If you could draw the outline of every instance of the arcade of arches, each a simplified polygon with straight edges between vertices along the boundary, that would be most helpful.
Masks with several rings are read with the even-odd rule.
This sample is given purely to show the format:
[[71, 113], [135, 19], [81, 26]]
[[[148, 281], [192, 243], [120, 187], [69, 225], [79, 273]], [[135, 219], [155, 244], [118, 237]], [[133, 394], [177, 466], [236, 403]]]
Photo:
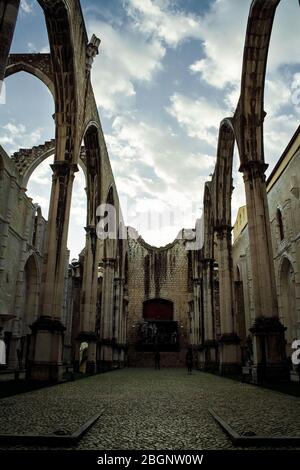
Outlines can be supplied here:
[[[204, 243], [201, 247], [191, 241], [191, 231], [182, 230], [180, 238], [162, 248], [151, 247], [139, 236], [103, 240], [97, 237], [97, 207], [104, 202], [113, 204], [120, 215], [119, 201], [90, 79], [91, 70], [100, 42], [96, 36], [88, 39], [79, 0], [38, 0], [45, 15], [51, 54], [9, 54], [19, 8], [20, 0], [0, 1], [0, 80], [21, 70], [33, 74], [49, 88], [55, 103], [55, 139], [30, 149], [22, 149], [10, 157], [0, 146], [0, 326], [7, 345], [8, 368], [25, 368], [29, 378], [37, 380], [59, 380], [67, 366], [88, 373], [124, 366], [153, 366], [153, 351], [160, 349], [162, 366], [184, 366], [186, 348], [192, 347], [197, 368], [218, 371], [222, 374], [239, 372], [244, 365], [254, 382], [289, 377], [287, 356], [291, 356], [293, 339], [300, 338], [300, 206], [299, 197], [300, 133], [298, 129], [266, 182], [263, 146], [264, 84], [269, 44], [274, 16], [280, 0], [253, 0], [250, 8], [245, 41], [240, 97], [234, 116], [223, 120], [220, 124], [215, 171], [204, 187]], [[76, 261], [68, 261], [67, 239], [73, 180], [79, 164], [84, 168], [87, 191], [86, 243]], [[54, 153], [52, 185], [48, 221], [43, 216], [40, 209], [26, 194], [27, 185], [34, 168]], [[233, 228], [231, 218], [232, 170], [235, 141], [237, 145], [245, 186], [246, 206], [240, 209]], [[124, 234], [129, 232], [119, 217], [115, 222]]]

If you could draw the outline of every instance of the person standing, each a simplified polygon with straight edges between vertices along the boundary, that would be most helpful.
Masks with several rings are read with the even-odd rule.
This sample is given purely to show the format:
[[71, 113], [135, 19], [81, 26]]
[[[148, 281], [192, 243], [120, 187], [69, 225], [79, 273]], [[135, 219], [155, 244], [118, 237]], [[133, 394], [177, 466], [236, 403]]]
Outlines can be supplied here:
[[186, 354], [186, 364], [188, 372], [188, 374], [192, 374], [193, 360], [193, 355], [192, 350], [193, 349], [189, 348]]

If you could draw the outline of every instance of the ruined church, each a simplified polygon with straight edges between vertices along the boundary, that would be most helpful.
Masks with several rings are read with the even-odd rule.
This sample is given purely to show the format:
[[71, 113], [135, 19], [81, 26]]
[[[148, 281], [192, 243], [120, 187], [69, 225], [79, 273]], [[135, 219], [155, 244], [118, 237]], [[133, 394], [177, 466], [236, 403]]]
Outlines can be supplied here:
[[[135, 232], [124, 226], [120, 204], [91, 83], [91, 70], [99, 52], [100, 40], [95, 36], [88, 38], [79, 0], [38, 0], [45, 16], [51, 53], [29, 54], [9, 54], [19, 8], [19, 0], [0, 1], [0, 81], [21, 71], [28, 72], [42, 81], [52, 94], [55, 105], [55, 139], [10, 155], [0, 146], [0, 328], [6, 351], [6, 360], [1, 369], [23, 371], [27, 378], [40, 381], [60, 381], [66, 370], [90, 374], [123, 367], [153, 367], [153, 353], [160, 351], [162, 367], [184, 367], [187, 349], [191, 348], [196, 368], [230, 375], [244, 373], [254, 383], [270, 380], [292, 380], [295, 371], [289, 362], [293, 341], [300, 338], [300, 131], [298, 127], [267, 180], [263, 141], [265, 72], [274, 16], [280, 0], [252, 0], [245, 39], [239, 102], [233, 116], [224, 118], [220, 124], [215, 168], [205, 185], [203, 203], [203, 244], [195, 248], [191, 232], [197, 238], [196, 226], [189, 231], [183, 227], [180, 237], [164, 247], [149, 246], [140, 235], [100, 239], [97, 233], [97, 207], [106, 203], [116, 207], [116, 224], [126, 235]], [[79, 166], [85, 171], [87, 196], [86, 243], [76, 260], [70, 260], [67, 243], [73, 182]], [[49, 214], [44, 214], [27, 193], [27, 186], [34, 169], [52, 154], [52, 184]], [[239, 209], [236, 221], [231, 221], [232, 172], [235, 142], [238, 148], [239, 170], [243, 175], [247, 205]]]

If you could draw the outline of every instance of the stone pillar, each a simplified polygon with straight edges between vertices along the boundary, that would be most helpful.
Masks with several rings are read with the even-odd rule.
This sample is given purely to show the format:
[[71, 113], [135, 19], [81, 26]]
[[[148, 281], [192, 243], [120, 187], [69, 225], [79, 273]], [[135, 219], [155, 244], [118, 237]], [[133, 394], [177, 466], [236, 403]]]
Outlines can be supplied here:
[[220, 351], [220, 360], [219, 369], [221, 374], [236, 373], [240, 372], [241, 362], [239, 342], [240, 341], [235, 329], [236, 324], [235, 313], [234, 288], [232, 251], [231, 230], [231, 226], [219, 226], [214, 228], [217, 232], [218, 254], [219, 288], [220, 308], [221, 336], [219, 339]]
[[67, 240], [71, 200], [74, 174], [78, 169], [76, 164], [62, 160], [57, 160], [51, 167], [53, 171], [52, 187], [47, 230], [47, 246], [43, 272], [40, 310], [42, 315], [33, 326], [33, 331], [35, 338], [34, 358], [30, 373], [30, 377], [35, 380], [59, 380], [62, 376], [63, 332], [65, 328], [61, 321], [61, 317], [63, 309], [63, 301], [67, 248]]
[[98, 285], [98, 261], [97, 238], [95, 226], [90, 225], [85, 228], [86, 232], [86, 245], [83, 274], [83, 279], [80, 308], [80, 320], [81, 326], [80, 337], [85, 336], [87, 341], [89, 344], [88, 352], [87, 371], [90, 374], [96, 372], [96, 336], [95, 332], [96, 326], [97, 301]]
[[114, 354], [114, 361], [120, 366], [122, 361], [122, 356], [121, 352], [122, 348], [122, 324], [123, 306], [123, 302], [124, 278], [115, 278], [114, 283], [115, 281], [115, 291], [114, 322], [114, 329], [113, 336], [116, 341], [116, 348]]
[[[20, 2], [20, 0], [0, 0], [0, 88], [1, 86], [1, 82], [4, 80], [7, 61], [10, 50], [16, 23]], [[1, 88], [0, 91], [1, 94]]]
[[203, 341], [200, 353], [200, 357], [201, 367], [207, 370], [214, 370], [217, 366], [216, 348], [217, 344], [215, 336], [214, 313], [213, 290], [213, 268], [214, 260], [210, 258], [202, 259], [203, 267], [203, 298], [204, 320], [204, 328]]
[[196, 285], [195, 290], [196, 288], [195, 301], [196, 305], [195, 309], [197, 313], [197, 335], [196, 342], [197, 340], [197, 345], [199, 345], [201, 341], [201, 317], [202, 313], [201, 306], [201, 297], [202, 293], [201, 284], [202, 281], [198, 278], [196, 282]]
[[[10, 182], [8, 191], [5, 196], [1, 190], [1, 197], [6, 197], [7, 202], [5, 206], [6, 212], [3, 214], [5, 218], [1, 220], [0, 229], [0, 288], [4, 288], [1, 286], [5, 285], [6, 264], [7, 256], [7, 247], [9, 235], [9, 228], [14, 211], [14, 195], [17, 190], [17, 182], [16, 177], [10, 176]], [[0, 180], [1, 185], [4, 184]]]
[[[28, 246], [31, 245], [30, 234], [34, 213], [32, 205], [32, 200], [26, 201], [25, 196], [25, 188], [20, 188], [18, 198], [22, 204], [23, 214], [23, 222], [22, 245], [21, 253], [19, 263], [19, 272], [16, 281], [16, 289], [14, 311], [16, 318], [13, 323], [12, 347], [10, 349], [9, 365], [14, 368], [18, 367], [17, 349], [16, 345], [19, 340], [25, 333], [24, 314], [24, 308], [25, 304], [28, 299], [24, 300], [24, 292], [23, 288], [24, 282], [24, 270], [28, 255]], [[39, 291], [40, 286], [37, 286], [36, 295], [36, 303], [38, 299]], [[34, 313], [36, 316], [36, 307]], [[40, 281], [37, 278], [37, 283]]]
[[111, 369], [113, 364], [113, 320], [114, 298], [114, 276], [116, 259], [110, 258], [104, 258], [103, 261], [104, 272], [103, 281], [102, 297], [101, 320], [101, 328], [100, 332], [101, 338], [101, 367], [104, 369]]
[[284, 326], [279, 321], [273, 256], [265, 177], [266, 164], [259, 161], [252, 161], [242, 166], [240, 170], [243, 174], [245, 186], [247, 210], [249, 239], [253, 282], [253, 300], [255, 311], [255, 320], [251, 330], [253, 337], [253, 348], [254, 362], [252, 370], [253, 381], [257, 383], [265, 379], [270, 380], [288, 377], [285, 354]]

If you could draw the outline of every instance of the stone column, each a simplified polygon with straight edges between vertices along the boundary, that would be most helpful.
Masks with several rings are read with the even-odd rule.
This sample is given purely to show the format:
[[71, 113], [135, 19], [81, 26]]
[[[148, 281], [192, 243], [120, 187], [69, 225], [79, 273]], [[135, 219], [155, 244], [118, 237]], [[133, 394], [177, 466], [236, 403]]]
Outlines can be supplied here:
[[[16, 281], [16, 289], [14, 311], [16, 318], [13, 323], [13, 335], [11, 339], [11, 344], [9, 364], [10, 367], [16, 368], [18, 365], [17, 351], [16, 344], [24, 334], [25, 330], [24, 326], [24, 293], [23, 289], [24, 281], [24, 270], [27, 258], [28, 258], [28, 247], [31, 243], [30, 236], [30, 231], [32, 227], [32, 223], [34, 214], [34, 210], [32, 206], [32, 200], [30, 199], [26, 202], [25, 195], [25, 189], [21, 188], [19, 191], [18, 200], [22, 203], [23, 221], [22, 246], [20, 259], [19, 262], [19, 272]], [[39, 287], [38, 285], [36, 294], [38, 297], [40, 285]], [[38, 278], [36, 282], [40, 282]]]
[[195, 278], [194, 281], [194, 301], [195, 321], [195, 343], [198, 347], [200, 343], [201, 318], [200, 303], [201, 291], [201, 287], [200, 285], [201, 283], [199, 278]]
[[102, 297], [101, 320], [101, 328], [100, 332], [101, 338], [101, 366], [105, 369], [111, 369], [113, 364], [113, 319], [114, 297], [114, 276], [116, 259], [110, 258], [104, 258], [103, 261], [104, 272], [103, 281]]
[[258, 161], [252, 161], [242, 166], [240, 171], [243, 172], [245, 187], [247, 207], [248, 226], [251, 260], [253, 283], [253, 298], [256, 319], [251, 329], [253, 336], [253, 350], [254, 362], [252, 370], [253, 381], [257, 383], [265, 379], [269, 380], [288, 377], [285, 356], [284, 326], [279, 321], [273, 256], [265, 178], [266, 163]]
[[193, 342], [194, 346], [198, 346], [198, 332], [199, 320], [198, 301], [198, 289], [197, 291], [198, 284], [198, 280], [197, 278], [193, 278], [193, 296], [194, 316], [194, 325], [193, 338]]
[[61, 321], [63, 306], [64, 285], [66, 264], [68, 227], [74, 174], [78, 170], [77, 165], [65, 160], [57, 160], [51, 167], [53, 171], [52, 187], [47, 230], [47, 246], [44, 264], [41, 294], [40, 317], [33, 326], [33, 331], [35, 338], [34, 359], [30, 374], [31, 378], [37, 380], [60, 380], [62, 372], [63, 333], [65, 329]]
[[[10, 225], [14, 212], [14, 196], [17, 191], [17, 181], [15, 176], [9, 176], [9, 187], [5, 195], [4, 191], [5, 187], [3, 189], [3, 193], [1, 190], [1, 197], [6, 197], [6, 203], [4, 207], [3, 219], [1, 219], [0, 228], [0, 287], [5, 284], [5, 279], [6, 269], [7, 249], [9, 234], [9, 229]], [[4, 181], [4, 175], [2, 175], [3, 181], [0, 181], [1, 185], [2, 185]]]
[[214, 313], [213, 290], [213, 270], [214, 260], [209, 258], [202, 260], [203, 266], [203, 298], [204, 320], [204, 332], [203, 337], [202, 352], [200, 356], [201, 365], [206, 370], [212, 370], [216, 368], [217, 364], [216, 350], [217, 344], [215, 336]]
[[113, 335], [116, 341], [116, 348], [114, 354], [114, 360], [119, 366], [122, 361], [122, 356], [121, 352], [122, 348], [122, 326], [123, 304], [123, 300], [124, 278], [115, 278], [115, 299], [114, 316], [115, 314], [114, 321], [114, 330]]
[[[0, 88], [1, 86], [1, 82], [4, 80], [7, 61], [10, 50], [16, 23], [20, 2], [20, 0], [0, 0]], [[1, 88], [0, 91], [1, 94]]]
[[123, 353], [124, 359], [124, 365], [128, 366], [128, 318], [129, 314], [128, 309], [128, 304], [129, 304], [127, 296], [125, 297], [124, 295], [124, 301], [123, 326], [123, 337], [122, 342], [124, 345]]
[[220, 360], [219, 369], [221, 373], [236, 373], [240, 371], [241, 362], [239, 342], [239, 338], [235, 330], [236, 322], [235, 313], [234, 288], [232, 251], [231, 226], [219, 226], [214, 228], [217, 232], [218, 248], [218, 260], [219, 282], [220, 313], [221, 331], [221, 336], [219, 340], [220, 348]]
[[85, 339], [89, 343], [87, 367], [86, 369], [87, 373], [95, 373], [96, 369], [96, 325], [97, 304], [98, 282], [98, 246], [95, 225], [90, 225], [85, 228], [86, 232], [86, 245], [83, 274], [83, 279], [80, 310], [81, 320], [81, 326], [80, 337]]

